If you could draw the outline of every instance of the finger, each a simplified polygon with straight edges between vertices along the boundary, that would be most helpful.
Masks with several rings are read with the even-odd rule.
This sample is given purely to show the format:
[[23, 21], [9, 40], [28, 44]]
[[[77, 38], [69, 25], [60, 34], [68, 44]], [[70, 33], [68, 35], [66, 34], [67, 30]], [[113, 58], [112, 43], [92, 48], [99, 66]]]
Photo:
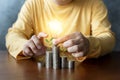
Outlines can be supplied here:
[[74, 46], [67, 48], [67, 50], [69, 53], [73, 53], [81, 51], [80, 50], [79, 45], [74, 45]]
[[35, 45], [38, 49], [41, 49], [42, 44], [41, 43], [37, 36], [35, 35], [33, 35], [31, 39], [32, 39]]
[[63, 46], [67, 48], [73, 46], [73, 45], [77, 45], [81, 42], [80, 41], [79, 39], [71, 39], [69, 40], [64, 42], [63, 45]]
[[36, 54], [38, 50], [36, 46], [35, 47], [35, 43], [31, 40], [28, 41], [30, 41], [28, 45], [30, 49], [31, 49], [34, 54]]
[[60, 43], [62, 43], [70, 39], [71, 37], [71, 35], [67, 35], [65, 36], [54, 40], [54, 44], [56, 45]]
[[55, 42], [56, 45], [60, 43], [62, 43], [70, 39], [74, 39], [78, 37], [82, 37], [82, 34], [80, 32], [76, 32], [65, 36], [61, 38], [56, 39]]
[[56, 39], [53, 39], [52, 41], [53, 45], [56, 45]]
[[25, 56], [29, 56], [32, 57], [33, 55], [32, 50], [31, 52], [31, 48], [30, 50], [27, 46], [23, 51], [23, 55]]
[[44, 38], [48, 36], [46, 33], [42, 32], [40, 32], [37, 37], [40, 38], [38, 39]]
[[80, 51], [82, 52], [75, 53], [72, 53], [72, 56], [77, 57], [75, 58], [79, 57], [83, 57], [84, 56], [84, 52]]
[[36, 52], [34, 56], [37, 56], [44, 55], [46, 51], [46, 49], [43, 45], [41, 48], [41, 49], [38, 50], [37, 53]]

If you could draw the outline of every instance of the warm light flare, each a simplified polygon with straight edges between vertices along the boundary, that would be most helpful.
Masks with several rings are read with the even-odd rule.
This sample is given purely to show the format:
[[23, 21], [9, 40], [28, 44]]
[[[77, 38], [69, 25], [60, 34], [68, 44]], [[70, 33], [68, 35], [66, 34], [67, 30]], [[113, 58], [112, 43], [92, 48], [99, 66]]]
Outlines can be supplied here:
[[54, 38], [56, 34], [56, 36], [59, 35], [62, 31], [62, 26], [61, 22], [60, 22], [56, 20], [52, 21], [50, 21], [49, 24], [50, 30]]

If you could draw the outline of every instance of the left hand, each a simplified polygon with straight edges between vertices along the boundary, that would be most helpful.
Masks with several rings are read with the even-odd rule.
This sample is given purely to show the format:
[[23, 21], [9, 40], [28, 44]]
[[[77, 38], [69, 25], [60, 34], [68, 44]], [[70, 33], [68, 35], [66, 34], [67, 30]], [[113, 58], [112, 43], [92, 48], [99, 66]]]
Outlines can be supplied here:
[[71, 52], [73, 56], [77, 58], [78, 57], [82, 57], [86, 55], [89, 49], [89, 41], [86, 37], [81, 34], [83, 33], [78, 32], [74, 32], [76, 33], [73, 33], [69, 35], [63, 36], [65, 37], [59, 38], [54, 40], [54, 45], [56, 45], [60, 43], [63, 43], [63, 47], [67, 48], [67, 50], [70, 54]]

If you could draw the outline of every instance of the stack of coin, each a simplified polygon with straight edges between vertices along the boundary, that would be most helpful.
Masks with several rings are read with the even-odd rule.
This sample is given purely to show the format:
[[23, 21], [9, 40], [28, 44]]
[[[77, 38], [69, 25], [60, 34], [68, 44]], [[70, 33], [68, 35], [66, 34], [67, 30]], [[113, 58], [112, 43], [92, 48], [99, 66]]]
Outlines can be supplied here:
[[52, 56], [52, 51], [46, 51], [46, 55], [45, 60], [46, 68], [52, 68], [53, 61]]
[[61, 59], [61, 68], [67, 68], [68, 63], [67, 58], [66, 56], [62, 56]]
[[46, 68], [61, 69], [59, 68], [65, 69], [63, 68], [74, 69], [74, 67], [75, 61], [69, 60], [68, 61], [66, 56], [64, 56], [60, 57], [59, 47], [58, 47], [54, 45], [52, 48], [52, 51], [46, 51], [46, 58], [45, 56], [46, 59], [45, 60]]
[[68, 63], [68, 69], [74, 69], [74, 67], [75, 61], [71, 60], [69, 60]]
[[53, 57], [53, 69], [59, 69], [61, 64], [60, 62], [60, 58], [59, 47], [58, 47], [54, 45], [53, 45], [52, 49]]

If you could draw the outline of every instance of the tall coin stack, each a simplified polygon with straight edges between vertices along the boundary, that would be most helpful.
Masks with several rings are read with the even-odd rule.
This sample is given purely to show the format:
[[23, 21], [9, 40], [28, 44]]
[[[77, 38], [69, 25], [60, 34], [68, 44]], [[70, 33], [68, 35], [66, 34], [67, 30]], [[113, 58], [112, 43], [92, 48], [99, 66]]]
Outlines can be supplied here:
[[74, 69], [75, 61], [69, 60], [68, 61], [66, 56], [64, 56], [60, 57], [60, 52], [59, 47], [58, 47], [54, 45], [52, 48], [52, 51], [46, 51], [46, 55], [45, 60], [46, 68], [60, 69], [60, 68], [64, 69], [62, 68]]

